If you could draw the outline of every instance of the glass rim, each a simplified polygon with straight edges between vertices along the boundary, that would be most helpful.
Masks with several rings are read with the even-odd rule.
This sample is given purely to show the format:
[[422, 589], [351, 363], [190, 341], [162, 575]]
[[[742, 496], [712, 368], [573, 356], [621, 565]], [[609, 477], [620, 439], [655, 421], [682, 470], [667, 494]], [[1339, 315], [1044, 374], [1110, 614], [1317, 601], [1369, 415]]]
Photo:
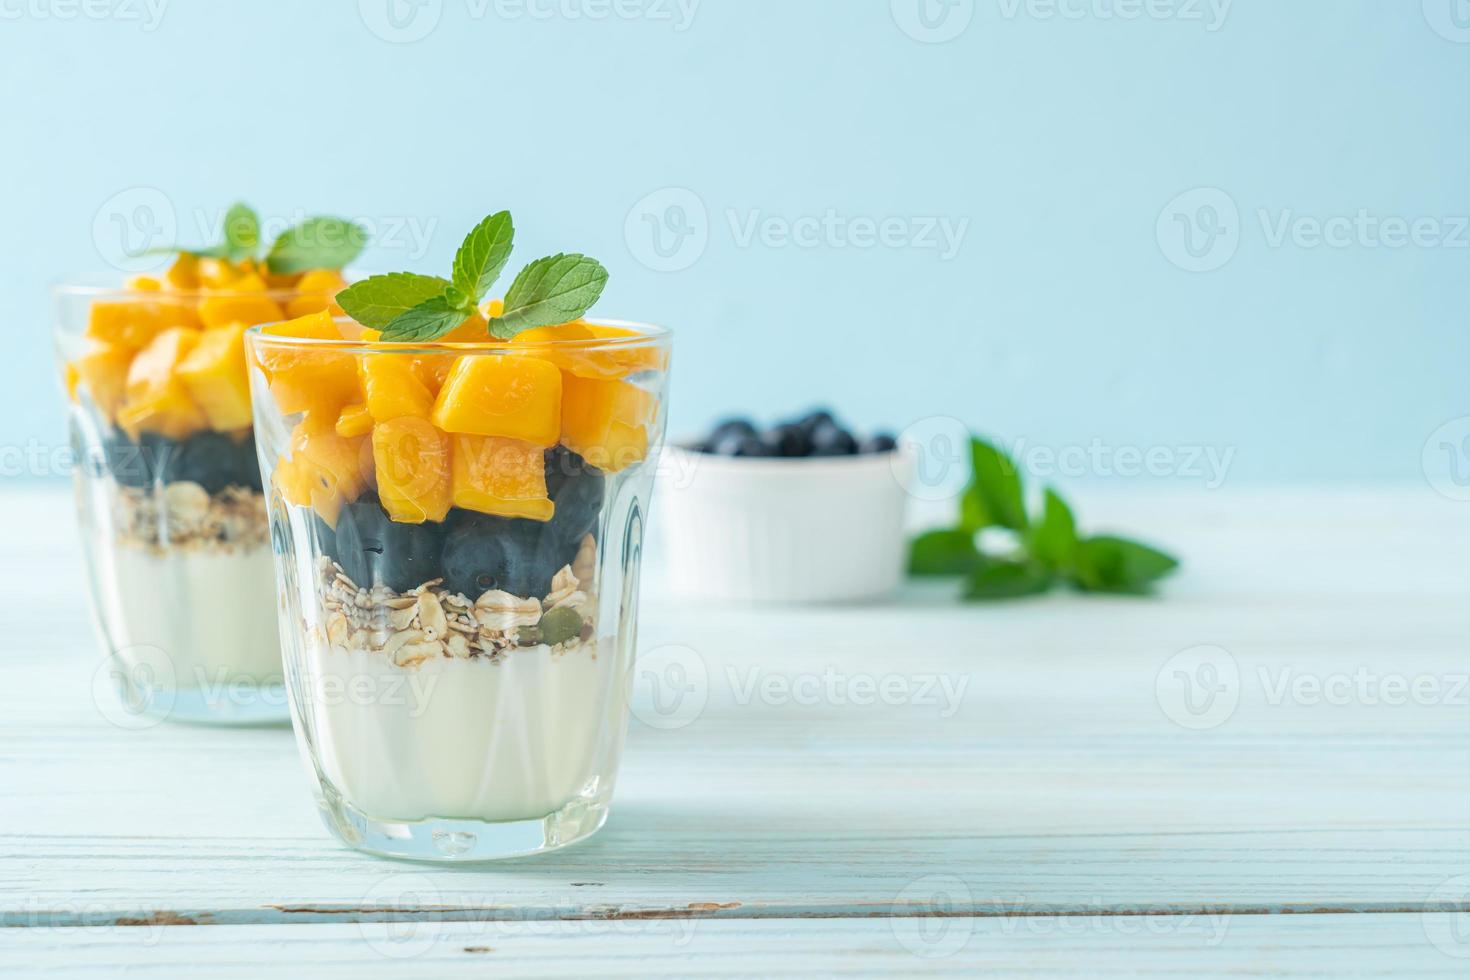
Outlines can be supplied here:
[[[591, 351], [641, 349], [667, 345], [673, 334], [672, 329], [651, 323], [606, 317], [583, 317], [580, 321], [592, 325], [634, 330], [633, 334], [619, 337], [555, 338], [530, 342], [515, 342], [509, 339], [487, 337], [487, 341], [394, 341], [296, 337], [263, 333], [265, 328], [289, 321], [251, 325], [245, 331], [248, 345], [281, 349], [308, 349], [354, 353], [380, 354], [455, 353], [464, 354], [506, 352], [523, 353], [536, 350]], [[350, 317], [341, 316], [332, 318], [338, 324], [362, 325]]]

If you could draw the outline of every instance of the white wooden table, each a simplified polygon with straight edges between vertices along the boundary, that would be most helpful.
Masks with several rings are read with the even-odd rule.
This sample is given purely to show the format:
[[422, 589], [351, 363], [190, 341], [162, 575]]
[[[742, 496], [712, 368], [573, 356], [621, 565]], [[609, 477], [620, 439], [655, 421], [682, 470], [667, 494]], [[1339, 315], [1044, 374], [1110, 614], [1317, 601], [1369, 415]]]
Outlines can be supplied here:
[[457, 976], [497, 969], [516, 975], [995, 972], [1088, 975], [1470, 976], [1470, 508], [1414, 487], [1387, 492], [1080, 496], [1089, 523], [1145, 528], [1186, 557], [1187, 568], [1156, 601], [1063, 597], [964, 607], [928, 587], [881, 606], [760, 610], [695, 607], [668, 600], [650, 575], [639, 646], [653, 666], [678, 662], [695, 685], [674, 711], [646, 676], [610, 823], [592, 842], [551, 855], [469, 870], [378, 861], [338, 847], [319, 826], [288, 730], [118, 729], [92, 700], [91, 679], [99, 657], [82, 606], [80, 567], [65, 493], [11, 490], [0, 503], [4, 548], [0, 661], [0, 920], [0, 975], [90, 976], [125, 967], [150, 976]]

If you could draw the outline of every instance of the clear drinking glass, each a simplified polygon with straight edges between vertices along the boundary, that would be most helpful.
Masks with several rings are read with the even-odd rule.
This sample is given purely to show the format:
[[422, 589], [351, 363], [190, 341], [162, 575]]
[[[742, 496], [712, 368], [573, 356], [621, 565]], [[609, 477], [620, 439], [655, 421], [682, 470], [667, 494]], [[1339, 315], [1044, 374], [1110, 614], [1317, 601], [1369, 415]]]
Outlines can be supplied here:
[[[195, 260], [183, 259], [163, 278], [142, 277], [126, 287], [70, 285], [55, 288], [56, 346], [67, 386], [69, 427], [75, 456], [74, 486], [95, 611], [124, 709], [135, 716], [204, 723], [243, 724], [284, 721], [288, 717], [279, 647], [267, 516], [250, 415], [242, 333], [247, 325], [329, 307], [331, 294], [304, 293], [294, 285], [274, 288], [255, 275], [236, 279], [255, 288], [194, 284]], [[220, 276], [240, 271], [216, 262]], [[188, 270], [189, 283], [169, 282]]]
[[[380, 855], [435, 861], [476, 861], [546, 851], [584, 839], [605, 822], [626, 731], [642, 544], [654, 466], [662, 436], [670, 334], [660, 328], [609, 321], [583, 321], [530, 340], [416, 344], [278, 335], [292, 324], [248, 333], [257, 435], [268, 494], [282, 609], [280, 626], [293, 724], [325, 824], [345, 844]], [[359, 337], [361, 327], [339, 319], [338, 336]]]

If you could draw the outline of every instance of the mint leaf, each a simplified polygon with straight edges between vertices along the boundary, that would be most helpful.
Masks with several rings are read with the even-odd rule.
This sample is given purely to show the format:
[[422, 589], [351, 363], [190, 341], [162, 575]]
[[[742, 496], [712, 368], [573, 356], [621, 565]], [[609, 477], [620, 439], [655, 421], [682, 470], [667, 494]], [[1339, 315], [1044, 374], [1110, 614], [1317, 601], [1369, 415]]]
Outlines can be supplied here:
[[1154, 582], [1178, 568], [1178, 560], [1163, 552], [1138, 542], [1113, 536], [1097, 536], [1081, 541], [1076, 550], [1076, 562], [1072, 577], [1077, 585], [1087, 591], [1139, 594], [1146, 593]]
[[1072, 567], [1078, 540], [1074, 515], [1069, 507], [1052, 488], [1045, 490], [1043, 514], [1040, 524], [1033, 525], [1029, 533], [1029, 545], [1032, 556], [1039, 562], [1053, 570], [1066, 571]]
[[962, 502], [962, 511], [967, 527], [974, 521], [976, 529], [989, 526], [998, 526], [1024, 531], [1028, 523], [1024, 505], [1022, 484], [1019, 469], [1005, 453], [990, 443], [978, 438], [971, 438], [973, 476]]
[[510, 212], [501, 211], [486, 218], [467, 235], [455, 256], [453, 268], [453, 282], [456, 288], [468, 298], [468, 306], [473, 307], [483, 298], [498, 277], [510, 255], [514, 230]]
[[367, 232], [360, 226], [342, 219], [328, 216], [310, 217], [282, 233], [271, 246], [266, 259], [268, 271], [277, 274], [292, 274], [318, 268], [329, 269], [340, 269], [357, 257], [367, 243]]
[[521, 270], [506, 294], [503, 315], [489, 320], [490, 333], [497, 338], [510, 338], [520, 331], [534, 327], [557, 325], [578, 318], [598, 300], [607, 281], [607, 271], [594, 259], [574, 253], [555, 255], [536, 260]]
[[468, 319], [463, 311], [450, 304], [447, 297], [441, 294], [427, 300], [400, 314], [382, 329], [381, 339], [385, 341], [416, 342], [434, 341]]
[[235, 261], [253, 256], [260, 242], [260, 228], [258, 216], [251, 208], [244, 204], [237, 202], [230, 207], [225, 214], [223, 231], [224, 241], [222, 248], [223, 256]]
[[981, 565], [983, 559], [976, 547], [973, 533], [960, 529], [930, 531], [920, 535], [911, 542], [909, 561], [909, 574], [917, 576], [956, 576], [969, 574]]
[[336, 301], [348, 315], [366, 327], [382, 330], [403, 314], [436, 297], [443, 297], [450, 283], [441, 278], [410, 273], [390, 273], [371, 277], [353, 284], [337, 294]]
[[964, 597], [968, 600], [982, 600], [1005, 599], [1039, 594], [1047, 591], [1052, 583], [1050, 574], [1044, 569], [1030, 563], [994, 562], [980, 568], [970, 575], [966, 582]]

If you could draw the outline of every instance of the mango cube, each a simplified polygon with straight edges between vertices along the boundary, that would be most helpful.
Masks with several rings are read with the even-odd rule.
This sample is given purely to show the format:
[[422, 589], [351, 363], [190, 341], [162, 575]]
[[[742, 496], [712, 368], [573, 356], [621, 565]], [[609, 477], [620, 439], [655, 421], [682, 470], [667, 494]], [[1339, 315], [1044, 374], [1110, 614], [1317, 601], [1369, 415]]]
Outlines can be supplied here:
[[181, 359], [176, 368], [176, 373], [206, 416], [211, 427], [218, 431], [231, 431], [251, 426], [251, 406], [243, 338], [245, 326], [242, 322], [204, 330], [191, 351]]
[[401, 523], [419, 523], [443, 520], [451, 505], [451, 438], [423, 419], [405, 416], [375, 425], [371, 436], [379, 498], [391, 519]]
[[237, 323], [252, 325], [282, 320], [286, 317], [280, 305], [266, 295], [267, 285], [259, 275], [252, 273], [240, 277], [229, 284], [227, 293], [219, 295], [208, 295], [200, 301], [198, 308], [199, 319], [206, 328], [225, 326]]
[[658, 406], [654, 395], [624, 381], [587, 379], [568, 374], [564, 380], [561, 441], [595, 466], [609, 472], [620, 470], [640, 461], [647, 455], [648, 445], [647, 425], [655, 419]]
[[326, 310], [337, 316], [344, 315], [343, 311], [335, 302], [335, 295], [347, 285], [337, 270], [310, 270], [299, 277], [293, 284], [298, 294], [286, 302], [286, 315], [294, 318]]
[[390, 353], [370, 353], [359, 356], [359, 369], [366, 408], [374, 421], [383, 422], [406, 416], [428, 419], [436, 398], [420, 377], [413, 358]]
[[291, 456], [277, 466], [277, 483], [288, 502], [312, 506], [328, 525], [334, 527], [342, 505], [356, 500], [370, 483], [372, 469], [367, 457], [367, 437], [346, 438], [336, 433], [334, 422], [325, 422], [308, 417], [293, 429], [290, 439]]
[[[357, 366], [352, 355], [342, 350], [268, 346], [255, 348], [257, 360], [269, 381], [272, 395], [283, 415], [306, 411], [335, 418], [343, 405], [360, 400]], [[341, 340], [341, 335], [330, 313], [322, 312], [261, 328], [265, 335], [324, 340]]]
[[351, 437], [364, 436], [371, 433], [374, 422], [365, 405], [358, 403], [344, 406], [341, 410], [335, 425], [336, 432], [343, 437]]
[[123, 404], [125, 399], [127, 377], [134, 352], [129, 348], [118, 345], [98, 344], [74, 362], [79, 387], [85, 390], [105, 417], [112, 419]]
[[462, 356], [456, 359], [433, 406], [432, 417], [435, 424], [445, 432], [506, 437], [545, 447], [556, 444], [561, 428], [562, 373], [553, 363], [539, 358], [487, 354]]
[[452, 503], [457, 507], [500, 516], [526, 518], [543, 522], [552, 519], [554, 506], [547, 493], [544, 455], [542, 448], [521, 441], [496, 437], [459, 434], [453, 437], [452, 468]]

